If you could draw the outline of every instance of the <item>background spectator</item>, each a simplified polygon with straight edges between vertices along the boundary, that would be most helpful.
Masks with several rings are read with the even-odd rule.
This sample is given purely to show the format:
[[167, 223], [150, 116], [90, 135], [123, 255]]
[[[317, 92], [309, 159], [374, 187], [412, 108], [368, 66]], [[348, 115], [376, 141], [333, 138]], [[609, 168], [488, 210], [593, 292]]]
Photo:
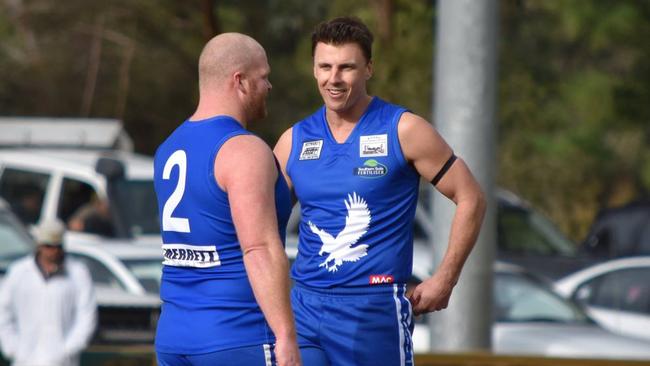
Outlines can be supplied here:
[[46, 366], [73, 366], [79, 364], [79, 355], [87, 345], [94, 331], [96, 322], [96, 305], [91, 278], [88, 271], [84, 265], [71, 259], [65, 258], [63, 243], [64, 224], [57, 220], [44, 222], [34, 230], [37, 247], [35, 254], [20, 259], [10, 266], [0, 290], [0, 342], [4, 355], [12, 361], [12, 365]]

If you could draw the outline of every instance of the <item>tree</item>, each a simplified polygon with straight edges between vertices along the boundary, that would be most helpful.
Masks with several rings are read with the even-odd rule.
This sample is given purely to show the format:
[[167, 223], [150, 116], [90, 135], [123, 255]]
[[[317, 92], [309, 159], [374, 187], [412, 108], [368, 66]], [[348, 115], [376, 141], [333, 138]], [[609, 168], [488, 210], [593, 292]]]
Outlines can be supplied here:
[[647, 56], [650, 49], [642, 36], [649, 26], [649, 3], [634, 1], [550, 1], [504, 1], [502, 20], [500, 106], [499, 182], [526, 197], [546, 212], [575, 240], [583, 239], [590, 222], [600, 208], [632, 199], [648, 190], [648, 106], [642, 100], [648, 96], [648, 84], [641, 86], [639, 80], [648, 80]]

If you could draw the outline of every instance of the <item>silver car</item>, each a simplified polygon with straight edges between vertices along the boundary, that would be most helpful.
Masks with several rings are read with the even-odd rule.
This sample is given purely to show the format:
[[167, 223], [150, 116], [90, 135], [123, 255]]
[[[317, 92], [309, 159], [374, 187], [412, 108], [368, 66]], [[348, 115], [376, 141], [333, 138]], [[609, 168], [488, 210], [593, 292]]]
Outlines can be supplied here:
[[[547, 282], [518, 266], [497, 262], [495, 268], [493, 300], [494, 320], [492, 331], [493, 353], [504, 355], [522, 355], [569, 358], [639, 359], [643, 360], [650, 359], [650, 342], [620, 335], [610, 332], [597, 325], [577, 304], [560, 296], [551, 290]], [[430, 334], [427, 323], [428, 319], [423, 316], [417, 318], [413, 339], [416, 354], [430, 352]], [[419, 268], [415, 264], [413, 282], [417, 283], [423, 275], [428, 276], [427, 271]]]
[[610, 332], [600, 327], [575, 303], [565, 299], [554, 293], [546, 282], [533, 276], [522, 268], [509, 265], [497, 264], [495, 268], [494, 287], [494, 322], [492, 333], [494, 352], [500, 354], [523, 354], [559, 357], [632, 359], [650, 359], [650, 343]]
[[603, 327], [614, 332], [650, 340], [650, 256], [641, 256], [608, 261], [579, 271], [560, 280], [555, 283], [555, 289], [562, 295], [572, 299], [584, 306], [588, 314]]

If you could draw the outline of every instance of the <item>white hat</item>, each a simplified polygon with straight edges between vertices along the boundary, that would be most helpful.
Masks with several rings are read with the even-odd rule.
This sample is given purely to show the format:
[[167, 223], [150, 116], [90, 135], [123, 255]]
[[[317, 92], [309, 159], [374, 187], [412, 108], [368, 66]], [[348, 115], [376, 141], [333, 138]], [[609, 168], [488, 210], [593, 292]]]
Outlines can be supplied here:
[[63, 235], [65, 231], [65, 227], [61, 221], [57, 219], [52, 220], [45, 220], [39, 225], [35, 227], [33, 232], [35, 241], [39, 245], [63, 245]]

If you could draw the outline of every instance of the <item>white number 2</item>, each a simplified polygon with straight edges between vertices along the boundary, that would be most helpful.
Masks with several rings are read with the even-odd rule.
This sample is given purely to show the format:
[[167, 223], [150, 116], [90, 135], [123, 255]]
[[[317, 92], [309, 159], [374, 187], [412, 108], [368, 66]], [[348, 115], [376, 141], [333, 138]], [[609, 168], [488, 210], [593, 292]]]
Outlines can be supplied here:
[[170, 179], [171, 171], [175, 165], [179, 167], [178, 180], [176, 187], [173, 192], [167, 200], [163, 208], [162, 219], [162, 226], [164, 231], [170, 231], [188, 233], [190, 232], [190, 227], [188, 218], [178, 217], [172, 217], [172, 214], [180, 202], [183, 196], [186, 182], [187, 162], [186, 153], [182, 150], [177, 150], [170, 156], [165, 164], [163, 174], [163, 179], [166, 180]]

